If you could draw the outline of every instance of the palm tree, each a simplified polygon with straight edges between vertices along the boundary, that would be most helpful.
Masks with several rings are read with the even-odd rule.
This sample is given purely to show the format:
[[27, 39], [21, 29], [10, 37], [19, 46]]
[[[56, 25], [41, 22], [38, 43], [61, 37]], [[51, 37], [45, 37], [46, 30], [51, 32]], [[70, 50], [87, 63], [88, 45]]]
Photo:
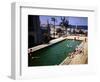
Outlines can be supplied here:
[[47, 31], [50, 36], [50, 26], [48, 18], [47, 20]]
[[67, 33], [67, 28], [69, 24], [68, 20], [64, 17], [61, 17], [61, 23], [60, 24], [64, 30], [64, 26]]
[[57, 21], [55, 17], [52, 17], [51, 20], [52, 21], [54, 22], [54, 38], [55, 36], [55, 22]]

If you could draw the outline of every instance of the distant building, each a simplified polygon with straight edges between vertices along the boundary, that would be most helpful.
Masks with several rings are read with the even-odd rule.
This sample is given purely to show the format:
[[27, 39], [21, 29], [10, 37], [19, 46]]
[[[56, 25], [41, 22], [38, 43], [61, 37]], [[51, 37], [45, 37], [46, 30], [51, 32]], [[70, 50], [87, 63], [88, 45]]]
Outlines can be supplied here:
[[69, 30], [70, 34], [83, 34], [88, 33], [88, 26], [82, 25], [69, 25], [68, 29], [71, 29]]

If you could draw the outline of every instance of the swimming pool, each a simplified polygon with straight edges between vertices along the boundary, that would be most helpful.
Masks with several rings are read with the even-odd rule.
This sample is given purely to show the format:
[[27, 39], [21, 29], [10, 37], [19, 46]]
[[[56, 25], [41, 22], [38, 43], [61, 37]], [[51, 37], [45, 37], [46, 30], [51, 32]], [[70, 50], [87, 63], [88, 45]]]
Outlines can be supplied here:
[[61, 41], [48, 47], [43, 48], [32, 53], [32, 55], [30, 59], [28, 60], [31, 62], [28, 62], [28, 66], [45, 66], [54, 65], [58, 65], [67, 57], [69, 53], [73, 52], [75, 49], [82, 41], [78, 40], [65, 40]]

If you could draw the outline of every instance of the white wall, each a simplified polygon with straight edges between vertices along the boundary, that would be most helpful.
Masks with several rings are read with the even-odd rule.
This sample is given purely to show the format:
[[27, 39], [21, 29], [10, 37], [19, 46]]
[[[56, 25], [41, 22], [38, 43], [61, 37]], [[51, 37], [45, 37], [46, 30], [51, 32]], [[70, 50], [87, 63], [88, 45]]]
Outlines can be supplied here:
[[[11, 42], [10, 44], [11, 40], [10, 41], [11, 37], [11, 3], [16, 1], [19, 2], [19, 1], [22, 2], [34, 2], [38, 4], [40, 3], [46, 5], [58, 5], [56, 6], [62, 5], [64, 8], [64, 6], [67, 7], [67, 5], [82, 6], [93, 6], [97, 7], [98, 10], [97, 19], [98, 20], [96, 21], [100, 21], [100, 2], [99, 2], [100, 0], [1, 0], [0, 3], [0, 12], [1, 10], [0, 15], [0, 39], [1, 37], [0, 44], [0, 80], [10, 81], [14, 81], [7, 77], [10, 76], [11, 62]], [[42, 81], [47, 82], [47, 81], [51, 82], [52, 81], [56, 81], [60, 82], [63, 81], [70, 82], [74, 81], [81, 82], [88, 81], [95, 82], [93, 81], [97, 82], [98, 79], [99, 81], [100, 70], [98, 74], [93, 76], [87, 76], [89, 75], [85, 76], [73, 77], [68, 76], [70, 77], [67, 76], [59, 78], [51, 78], [53, 79], [49, 78], [51, 79], [48, 78], [40, 80], [38, 79], [33, 81], [39, 82]], [[97, 38], [98, 42], [100, 42], [100, 37], [99, 38], [100, 32], [100, 28], [96, 28], [97, 29], [98, 39]], [[99, 60], [98, 60], [99, 63], [96, 64], [98, 64], [98, 68], [99, 70], [100, 66], [99, 62], [100, 64]], [[98, 54], [98, 59], [99, 59], [100, 55], [97, 51], [96, 54]], [[100, 27], [100, 26], [99, 22], [98, 23], [98, 25], [96, 26]], [[96, 49], [95, 47], [96, 50], [99, 50], [99, 46]], [[98, 44], [98, 45], [100, 45], [100, 43]]]

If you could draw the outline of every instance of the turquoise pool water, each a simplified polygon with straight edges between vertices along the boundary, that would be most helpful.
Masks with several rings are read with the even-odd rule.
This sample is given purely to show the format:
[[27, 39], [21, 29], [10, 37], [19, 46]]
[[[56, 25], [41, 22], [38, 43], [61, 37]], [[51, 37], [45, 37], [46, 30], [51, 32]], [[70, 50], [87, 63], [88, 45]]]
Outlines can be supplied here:
[[37, 51], [33, 52], [31, 58], [28, 60], [31, 61], [27, 63], [30, 63], [27, 65], [32, 66], [43, 66], [54, 65], [58, 65], [67, 57], [69, 53], [73, 52], [75, 49], [82, 41], [74, 40], [66, 40], [59, 42], [48, 47], [41, 49]]

